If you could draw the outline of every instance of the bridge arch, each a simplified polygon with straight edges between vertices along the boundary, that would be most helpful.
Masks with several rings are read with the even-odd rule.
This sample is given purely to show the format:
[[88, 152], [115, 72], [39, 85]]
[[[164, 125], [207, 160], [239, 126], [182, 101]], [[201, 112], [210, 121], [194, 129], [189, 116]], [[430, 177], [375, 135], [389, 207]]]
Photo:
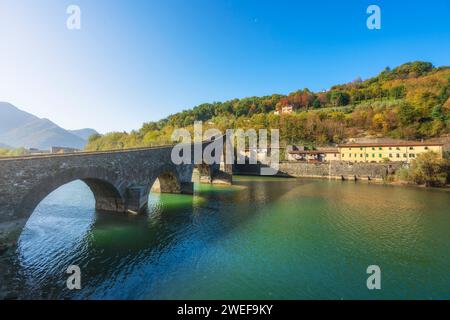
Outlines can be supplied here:
[[123, 190], [119, 187], [122, 185], [119, 181], [115, 173], [109, 171], [102, 168], [92, 167], [87, 168], [75, 168], [59, 171], [54, 174], [46, 175], [36, 181], [29, 189], [21, 199], [15, 210], [15, 216], [23, 220], [25, 224], [28, 219], [42, 200], [55, 190], [62, 186], [74, 181], [79, 180], [83, 181], [91, 190], [95, 199], [95, 208], [99, 210], [125, 212], [125, 203], [123, 195]]
[[150, 191], [160, 193], [182, 193], [182, 187], [181, 182], [177, 174], [174, 170], [169, 170], [165, 169], [156, 177], [152, 181], [150, 185]]

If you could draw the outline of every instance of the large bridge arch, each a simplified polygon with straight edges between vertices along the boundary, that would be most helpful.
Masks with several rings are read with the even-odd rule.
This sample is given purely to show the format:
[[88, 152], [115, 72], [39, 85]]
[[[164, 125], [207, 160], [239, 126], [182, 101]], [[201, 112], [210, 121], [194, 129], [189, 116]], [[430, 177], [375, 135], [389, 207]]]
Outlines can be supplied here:
[[95, 206], [97, 210], [114, 211], [125, 211], [125, 202], [123, 192], [120, 188], [122, 184], [115, 173], [106, 170], [102, 168], [92, 167], [86, 168], [73, 168], [61, 171], [51, 175], [46, 175], [35, 181], [33, 185], [30, 185], [27, 191], [17, 204], [14, 213], [15, 217], [26, 222], [40, 202], [46, 198], [51, 193], [60, 187], [76, 180], [80, 180], [87, 184], [94, 196], [95, 200]]

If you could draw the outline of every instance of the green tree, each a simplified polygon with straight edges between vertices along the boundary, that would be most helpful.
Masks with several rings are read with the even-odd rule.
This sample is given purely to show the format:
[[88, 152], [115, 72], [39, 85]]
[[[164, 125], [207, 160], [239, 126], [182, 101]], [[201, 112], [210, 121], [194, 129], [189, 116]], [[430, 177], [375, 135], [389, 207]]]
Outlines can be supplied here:
[[444, 112], [443, 114], [443, 109], [442, 105], [436, 105], [432, 110], [431, 115], [433, 119], [438, 120], [444, 121], [445, 119]]
[[329, 98], [330, 102], [335, 106], [343, 106], [349, 104], [350, 100], [350, 96], [348, 93], [340, 91], [331, 91]]
[[406, 94], [406, 90], [404, 85], [399, 85], [401, 86], [396, 86], [391, 88], [389, 91], [389, 96], [392, 98], [397, 99], [404, 98]]
[[427, 186], [441, 186], [445, 184], [448, 180], [449, 168], [448, 160], [442, 158], [438, 153], [430, 151], [425, 153], [419, 154], [415, 160], [411, 163], [409, 175], [413, 182], [420, 184], [424, 184]]

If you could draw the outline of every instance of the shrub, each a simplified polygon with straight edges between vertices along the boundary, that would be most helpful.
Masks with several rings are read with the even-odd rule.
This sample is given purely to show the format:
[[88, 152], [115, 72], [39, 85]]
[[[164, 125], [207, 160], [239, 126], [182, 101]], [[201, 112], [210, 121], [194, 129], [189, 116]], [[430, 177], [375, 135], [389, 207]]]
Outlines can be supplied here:
[[449, 163], [447, 159], [443, 159], [438, 153], [430, 151], [419, 155], [417, 157], [411, 164], [409, 171], [409, 179], [418, 184], [424, 184], [427, 186], [440, 186], [444, 185], [448, 182], [449, 172]]

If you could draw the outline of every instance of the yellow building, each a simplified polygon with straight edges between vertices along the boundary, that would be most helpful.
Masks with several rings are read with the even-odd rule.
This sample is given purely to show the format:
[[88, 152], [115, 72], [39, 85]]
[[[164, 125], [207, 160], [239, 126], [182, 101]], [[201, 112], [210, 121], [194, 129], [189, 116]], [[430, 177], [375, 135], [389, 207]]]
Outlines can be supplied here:
[[340, 156], [342, 161], [357, 162], [381, 162], [390, 161], [395, 162], [399, 161], [404, 162], [409, 162], [415, 159], [418, 154], [430, 151], [436, 152], [442, 156], [443, 154], [443, 144], [438, 143], [420, 142], [400, 142], [396, 143], [356, 143], [341, 145], [338, 146]]

